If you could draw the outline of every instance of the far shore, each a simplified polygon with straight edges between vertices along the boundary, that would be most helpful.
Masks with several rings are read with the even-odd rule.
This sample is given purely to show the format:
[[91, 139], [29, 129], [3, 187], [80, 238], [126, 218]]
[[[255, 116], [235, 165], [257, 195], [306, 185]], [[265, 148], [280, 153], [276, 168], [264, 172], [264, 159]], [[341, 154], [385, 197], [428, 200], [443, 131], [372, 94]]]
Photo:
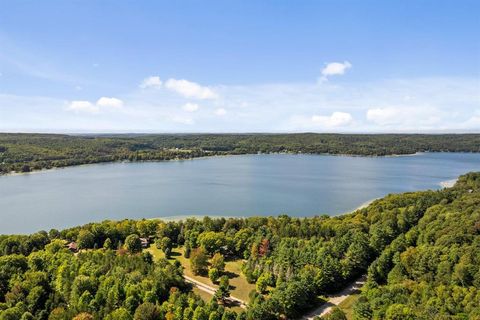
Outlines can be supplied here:
[[342, 154], [324, 153], [312, 153], [290, 152], [272, 152], [268, 153], [256, 153], [234, 154], [225, 154], [207, 155], [189, 158], [176, 158], [165, 160], [139, 160], [135, 161], [127, 160], [121, 160], [100, 162], [86, 163], [71, 165], [48, 168], [36, 169], [27, 172], [13, 171], [6, 173], [0, 173], [0, 177], [5, 176], [12, 176], [29, 175], [31, 174], [49, 172], [55, 170], [93, 165], [104, 164], [127, 163], [140, 163], [145, 162], [149, 163], [154, 162], [186, 161], [210, 158], [221, 157], [241, 156], [262, 155], [273, 155], [277, 154], [284, 155], [308, 155], [348, 157], [383, 158], [394, 157], [408, 157], [421, 155], [426, 152], [418, 152], [411, 154], [401, 154], [379, 155]]

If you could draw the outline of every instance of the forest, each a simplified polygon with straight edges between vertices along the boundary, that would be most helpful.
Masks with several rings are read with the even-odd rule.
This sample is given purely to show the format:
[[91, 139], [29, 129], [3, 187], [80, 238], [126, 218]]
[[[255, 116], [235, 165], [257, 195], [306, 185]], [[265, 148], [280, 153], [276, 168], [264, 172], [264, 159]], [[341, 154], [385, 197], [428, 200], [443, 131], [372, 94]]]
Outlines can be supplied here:
[[153, 161], [185, 159], [217, 155], [269, 153], [339, 154], [371, 156], [410, 154], [418, 152], [480, 152], [480, 134], [453, 134], [433, 135], [411, 134], [321, 134], [310, 133], [292, 134], [209, 134], [103, 135], [76, 135], [0, 133], [0, 173], [21, 172], [93, 163], [120, 161]]
[[[434, 191], [423, 191], [389, 195], [353, 213], [337, 217], [321, 216], [306, 218], [294, 218], [286, 216], [271, 217], [187, 219], [183, 221], [139, 220], [106, 221], [60, 230], [40, 231], [30, 235], [0, 235], [0, 319], [119, 319], [184, 320], [297, 319], [314, 306], [322, 303], [324, 295], [337, 291], [361, 275], [367, 275], [367, 281], [353, 309], [353, 319], [480, 319], [480, 173], [471, 173], [460, 177], [455, 187]], [[254, 285], [246, 308], [231, 309], [226, 303], [231, 290], [229, 273], [225, 271], [225, 261], [241, 262], [243, 276]], [[208, 275], [219, 286], [214, 295], [205, 300], [195, 293], [184, 277], [185, 270], [176, 252], [191, 263], [192, 273]], [[142, 245], [142, 241], [149, 241], [151, 246], [164, 254], [164, 258], [156, 259]], [[346, 319], [345, 313], [337, 307], [334, 312], [322, 319]]]

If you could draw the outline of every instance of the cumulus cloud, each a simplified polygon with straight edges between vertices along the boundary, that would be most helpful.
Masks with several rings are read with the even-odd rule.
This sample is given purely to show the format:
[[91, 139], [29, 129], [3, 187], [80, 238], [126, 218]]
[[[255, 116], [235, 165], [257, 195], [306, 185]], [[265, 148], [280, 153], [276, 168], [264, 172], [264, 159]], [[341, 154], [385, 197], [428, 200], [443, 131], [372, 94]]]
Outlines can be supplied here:
[[78, 112], [98, 113], [100, 109], [99, 107], [95, 105], [88, 101], [80, 101], [76, 100], [78, 101], [73, 101], [68, 105], [67, 109], [71, 111]]
[[116, 108], [121, 108], [123, 105], [123, 101], [119, 99], [112, 97], [101, 97], [101, 98], [97, 100], [96, 105], [101, 108], [107, 107]]
[[89, 101], [83, 100], [79, 100], [71, 101], [68, 106], [66, 110], [77, 112], [94, 113], [92, 114], [98, 113], [102, 110], [109, 109], [119, 109], [123, 107], [123, 101], [119, 99], [111, 97], [102, 97], [97, 100], [98, 101], [94, 104]]
[[190, 112], [194, 112], [198, 110], [199, 109], [199, 105], [197, 104], [191, 103], [187, 103], [181, 107], [185, 111]]
[[[136, 90], [122, 95], [123, 107], [119, 108], [101, 106], [100, 99], [81, 99], [65, 101], [61, 99], [16, 96], [0, 94], [0, 127], [9, 130], [49, 128], [61, 131], [66, 128], [76, 131], [105, 131], [194, 132], [295, 132], [303, 131], [336, 132], [479, 132], [480, 126], [480, 107], [478, 92], [478, 78], [450, 78], [386, 79], [381, 81], [333, 84], [328, 82], [319, 85], [315, 83], [276, 83], [249, 85], [219, 85], [214, 88], [219, 98], [212, 100], [197, 100], [187, 99], [165, 88], [161, 90]], [[183, 109], [187, 102], [192, 104], [199, 103], [199, 110], [190, 113]]]
[[327, 63], [321, 72], [322, 76], [321, 80], [326, 80], [329, 76], [340, 75], [341, 75], [345, 74], [346, 70], [352, 67], [351, 63], [347, 61], [342, 62], [344, 63], [338, 62]]
[[342, 112], [334, 112], [329, 116], [312, 115], [311, 120], [314, 124], [316, 124], [327, 127], [340, 127], [348, 125], [352, 123], [353, 119], [353, 118], [350, 113]]
[[219, 116], [223, 116], [227, 114], [227, 111], [223, 108], [219, 108], [214, 111], [215, 115]]
[[200, 84], [183, 79], [179, 80], [171, 78], [173, 79], [168, 79], [165, 83], [165, 87], [169, 90], [173, 91], [187, 98], [192, 98], [201, 100], [208, 99], [217, 99], [218, 95], [214, 91], [208, 87], [202, 86]]
[[140, 83], [139, 87], [143, 89], [152, 88], [159, 88], [162, 86], [162, 82], [159, 76], [151, 76], [146, 78]]

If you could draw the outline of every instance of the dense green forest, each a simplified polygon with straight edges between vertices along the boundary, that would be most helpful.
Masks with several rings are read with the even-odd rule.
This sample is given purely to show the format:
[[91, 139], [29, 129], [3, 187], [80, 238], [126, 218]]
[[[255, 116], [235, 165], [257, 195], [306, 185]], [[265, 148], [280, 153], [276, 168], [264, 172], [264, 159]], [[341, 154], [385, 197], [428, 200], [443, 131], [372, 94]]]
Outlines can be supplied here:
[[[480, 319], [480, 173], [471, 173], [460, 178], [454, 187], [437, 191], [426, 191], [389, 195], [354, 213], [336, 217], [322, 216], [309, 218], [273, 217], [227, 218], [177, 221], [143, 220], [106, 221], [62, 230], [41, 231], [30, 235], [0, 235], [0, 319], [194, 319], [198, 320], [257, 319], [296, 319], [321, 300], [321, 296], [338, 290], [362, 274], [368, 273], [367, 285], [354, 308], [354, 319]], [[183, 278], [183, 268], [178, 260], [154, 259], [148, 251], [142, 249], [140, 238], [147, 238], [169, 257], [173, 248], [182, 248], [183, 257], [190, 259], [193, 272], [207, 274], [221, 285], [214, 296], [206, 302], [192, 292], [192, 288]], [[229, 294], [228, 274], [223, 269], [225, 260], [243, 261], [242, 271], [248, 281], [256, 285], [245, 310], [233, 310], [224, 303]], [[338, 309], [329, 319], [345, 319], [342, 311]], [[72, 252], [65, 245], [74, 241], [80, 251]]]
[[480, 197], [478, 193], [480, 182], [480, 175], [472, 175], [463, 178], [457, 185], [454, 198], [444, 199], [437, 204], [429, 208], [414, 227], [397, 235], [368, 268], [368, 279], [366, 288], [355, 308], [357, 319], [480, 319]]
[[185, 159], [215, 155], [238, 154], [273, 153], [342, 154], [376, 156], [399, 154], [411, 154], [424, 151], [437, 152], [480, 152], [480, 134], [415, 135], [401, 134], [380, 134], [376, 135], [354, 134], [316, 134], [312, 133], [294, 134], [174, 134], [152, 135], [87, 135], [79, 136], [44, 134], [16, 134], [0, 133], [0, 174], [14, 171], [21, 172], [82, 164], [117, 161], [135, 161]]

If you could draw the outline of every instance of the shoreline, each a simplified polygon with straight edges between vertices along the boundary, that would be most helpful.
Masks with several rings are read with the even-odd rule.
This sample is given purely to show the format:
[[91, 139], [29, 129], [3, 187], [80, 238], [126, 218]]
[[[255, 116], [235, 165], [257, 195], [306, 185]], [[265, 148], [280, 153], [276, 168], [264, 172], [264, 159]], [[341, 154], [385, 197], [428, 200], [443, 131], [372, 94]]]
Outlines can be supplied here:
[[442, 189], [449, 188], [453, 187], [456, 183], [458, 181], [458, 177], [453, 179], [442, 181], [439, 184], [439, 185]]
[[[184, 221], [188, 219], [194, 219], [201, 220], [206, 217], [213, 219], [217, 219], [222, 218], [228, 219], [232, 218], [245, 219], [252, 217], [277, 217], [286, 214], [270, 215], [254, 215], [250, 216], [246, 215], [242, 216], [222, 215], [197, 215], [194, 214], [190, 215], [175, 215], [171, 216], [159, 217], [147, 218], [147, 220], [161, 220], [167, 222], [173, 222]], [[371, 204], [377, 200], [382, 199], [379, 197], [368, 200], [364, 202], [354, 209], [342, 213], [334, 214], [325, 214], [331, 217], [338, 217], [346, 215], [351, 214], [359, 210], [366, 208]], [[287, 214], [286, 215], [292, 218], [304, 219], [308, 218], [312, 218], [321, 215], [303, 216], [294, 216]]]
[[224, 154], [208, 155], [182, 159], [176, 158], [165, 160], [141, 160], [137, 161], [125, 160], [120, 160], [78, 164], [48, 168], [44, 168], [36, 170], [34, 169], [30, 171], [26, 172], [13, 171], [6, 173], [0, 173], [0, 178], [4, 176], [20, 176], [48, 172], [60, 169], [72, 168], [93, 165], [105, 164], [128, 163], [151, 163], [162, 162], [185, 161], [197, 160], [199, 159], [220, 157], [243, 156], [275, 155], [299, 155], [322, 156], [347, 157], [381, 158], [406, 157], [418, 156], [426, 152], [416, 152], [412, 154], [401, 154], [379, 155], [344, 154], [322, 153], [313, 153], [291, 152], [273, 152], [269, 153], [256, 153], [234, 154]]
[[353, 210], [349, 212], [345, 213], [346, 214], [354, 213], [355, 212], [362, 209], [366, 208], [371, 204], [377, 200], [381, 199], [381, 197], [377, 197], [370, 200], [366, 201], [359, 206]]

